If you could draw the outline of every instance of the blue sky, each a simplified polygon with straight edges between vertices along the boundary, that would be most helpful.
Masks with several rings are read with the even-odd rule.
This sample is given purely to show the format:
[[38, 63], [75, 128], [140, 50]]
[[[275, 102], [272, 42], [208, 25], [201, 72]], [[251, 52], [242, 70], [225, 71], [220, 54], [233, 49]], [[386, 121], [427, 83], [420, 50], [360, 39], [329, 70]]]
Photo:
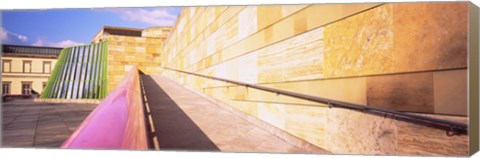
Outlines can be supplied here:
[[158, 7], [154, 8], [114, 8], [78, 9], [62, 9], [40, 10], [5, 10], [1, 11], [2, 18], [0, 30], [0, 40], [6, 44], [43, 46], [58, 47], [65, 47], [74, 45], [90, 43], [94, 35], [104, 26], [114, 26], [138, 28], [142, 29], [157, 26], [169, 26], [173, 25], [181, 9], [180, 7]]

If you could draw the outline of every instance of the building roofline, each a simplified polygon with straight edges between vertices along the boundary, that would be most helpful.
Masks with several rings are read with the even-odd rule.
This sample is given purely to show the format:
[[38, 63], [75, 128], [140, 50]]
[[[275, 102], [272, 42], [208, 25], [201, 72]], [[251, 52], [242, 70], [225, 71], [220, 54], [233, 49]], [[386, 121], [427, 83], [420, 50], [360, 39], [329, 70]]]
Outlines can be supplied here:
[[155, 28], [167, 28], [171, 29], [174, 27], [170, 26], [152, 26], [154, 27], [149, 27], [142, 30], [145, 30]]
[[59, 56], [59, 54], [40, 54], [24, 53], [6, 53], [1, 55], [3, 56], [1, 57], [11, 57], [16, 58], [14, 57], [23, 58], [34, 58], [51, 59], [57, 59]]
[[102, 30], [103, 28], [103, 30], [106, 29], [119, 29], [123, 30], [136, 31], [142, 31], [145, 29], [135, 28], [126, 27], [112, 26], [103, 26]]
[[1, 53], [3, 57], [23, 57], [44, 58], [50, 58], [54, 57], [55, 58], [59, 56], [63, 48], [55, 47], [47, 47], [41, 46], [43, 47], [33, 46], [18, 45], [6, 44], [2, 44], [1, 47]]
[[40, 46], [36, 46], [22, 45], [6, 44], [1, 44], [2, 47], [7, 46], [21, 47], [32, 48], [39, 48], [43, 49], [41, 48], [50, 49], [58, 49], [60, 50], [64, 48], [65, 47], [52, 47]]

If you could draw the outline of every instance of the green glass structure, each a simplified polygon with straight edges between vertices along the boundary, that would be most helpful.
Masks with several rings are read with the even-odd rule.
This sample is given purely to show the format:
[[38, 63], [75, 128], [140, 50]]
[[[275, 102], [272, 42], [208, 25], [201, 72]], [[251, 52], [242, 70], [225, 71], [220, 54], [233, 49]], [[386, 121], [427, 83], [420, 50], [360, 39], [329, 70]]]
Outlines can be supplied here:
[[107, 41], [99, 43], [65, 48], [60, 52], [60, 55], [49, 79], [46, 87], [40, 98], [47, 99], [103, 99], [107, 94], [108, 87], [107, 76]]

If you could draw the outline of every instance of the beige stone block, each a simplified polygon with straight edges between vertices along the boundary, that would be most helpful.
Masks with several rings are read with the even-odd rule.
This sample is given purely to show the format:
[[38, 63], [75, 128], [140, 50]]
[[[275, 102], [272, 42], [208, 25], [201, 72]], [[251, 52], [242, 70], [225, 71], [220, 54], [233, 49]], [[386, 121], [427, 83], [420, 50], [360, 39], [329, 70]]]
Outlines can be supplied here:
[[306, 106], [290, 104], [286, 104], [285, 107], [285, 113], [281, 115], [287, 116], [286, 117], [284, 130], [304, 140], [320, 147], [324, 148], [329, 142], [326, 142], [325, 137], [326, 139], [326, 128], [331, 128], [326, 125], [326, 112], [325, 108], [319, 107]]
[[113, 81], [121, 81], [122, 80], [124, 76], [122, 75], [115, 75], [113, 79]]
[[[272, 41], [273, 37], [273, 29], [272, 27], [268, 27], [264, 29], [259, 31], [258, 33], [257, 31], [257, 35], [259, 34], [264, 36], [263, 37], [263, 38], [261, 42], [266, 43], [270, 43]], [[252, 36], [252, 37], [256, 37], [257, 36]]]
[[[358, 78], [347, 78], [343, 79], [323, 80], [314, 80], [306, 81], [288, 82], [282, 83], [264, 84], [261, 85], [265, 86], [304, 94], [325, 98], [337, 100], [354, 103], [361, 104], [367, 104], [366, 83], [366, 79], [362, 77]], [[290, 98], [288, 102], [308, 104], [312, 104], [313, 103], [304, 100], [296, 99], [296, 100]], [[286, 102], [288, 97], [285, 97]], [[278, 98], [277, 101], [281, 101]]]
[[161, 39], [153, 38], [146, 38], [146, 43], [153, 44], [157, 44], [161, 43]]
[[[245, 113], [247, 113], [249, 115], [256, 117], [258, 117], [258, 104], [260, 103], [252, 102], [248, 102], [238, 101], [241, 103], [240, 106], [243, 107]], [[231, 101], [234, 103], [237, 101]]]
[[243, 56], [239, 58], [236, 58], [237, 62], [230, 66], [233, 68], [238, 67], [238, 65], [242, 65], [244, 67], [243, 68], [237, 70], [237, 77], [234, 79], [236, 80], [251, 84], [257, 84], [258, 82], [258, 76], [259, 72], [258, 65], [257, 59], [258, 61], [258, 53], [254, 52], [251, 53]]
[[124, 56], [124, 60], [129, 61], [134, 61], [136, 57], [137, 56], [131, 55], [124, 55], [123, 58]]
[[[335, 4], [319, 4], [315, 5], [310, 5], [305, 9], [299, 12], [298, 12], [296, 16], [306, 16], [307, 18], [307, 25], [308, 29], [311, 29], [316, 28], [344, 17], [346, 15], [342, 15], [341, 9], [341, 5]], [[316, 16], [308, 16], [310, 15], [318, 15]], [[354, 5], [356, 4], [351, 4]]]
[[442, 69], [451, 68], [459, 68], [467, 66], [467, 48], [468, 2], [443, 2], [441, 3], [400, 3], [393, 5], [394, 21], [395, 63], [395, 71], [399, 72]]
[[454, 70], [452, 71], [441, 71], [433, 73], [433, 81], [434, 85], [433, 89], [434, 93], [434, 104], [435, 102], [434, 111], [435, 113], [444, 114], [450, 114], [467, 116], [468, 112], [468, 103], [467, 99], [468, 95], [467, 70]]
[[301, 12], [306, 11], [304, 12], [308, 15], [320, 15], [318, 16], [307, 16], [307, 23], [308, 29], [310, 29], [318, 27], [337, 20], [344, 18], [349, 16], [366, 10], [376, 6], [380, 4], [381, 3], [366, 3], [362, 4], [322, 4], [312, 5], [308, 8], [304, 10]]
[[127, 45], [126, 47], [126, 51], [124, 51], [128, 54], [134, 54], [136, 51], [136, 46], [134, 45]]
[[146, 38], [136, 38], [134, 42], [139, 43], [145, 43], [146, 42]]
[[257, 6], [257, 29], [260, 30], [269, 25], [270, 25], [279, 20], [282, 18], [282, 9], [280, 5], [260, 5], [262, 6]]
[[258, 105], [258, 118], [276, 127], [281, 129], [285, 129], [286, 120], [285, 115], [286, 114], [285, 109], [285, 105], [270, 103], [265, 103], [259, 102]]
[[282, 17], [285, 17], [290, 15], [303, 9], [309, 5], [283, 5], [281, 6], [282, 8]]
[[123, 71], [124, 69], [123, 65], [113, 65], [113, 71]]
[[426, 73], [422, 73], [402, 74], [382, 76], [367, 77], [367, 97], [368, 105], [401, 111], [417, 112], [434, 113], [434, 102], [433, 75], [430, 71]]
[[393, 13], [391, 4], [387, 4], [353, 16], [338, 22], [336, 22], [325, 27], [324, 35], [325, 47], [325, 58], [324, 71], [327, 78], [333, 77], [360, 76], [372, 74], [378, 74], [394, 72], [394, 52]]
[[[248, 88], [246, 92], [247, 95], [245, 100], [254, 101], [260, 101], [272, 103], [287, 104], [299, 104], [312, 105], [316, 105], [316, 103], [304, 100], [286, 96], [282, 95], [278, 95], [274, 93], [269, 92], [255, 89], [251, 88]], [[273, 87], [276, 88], [278, 87]]]
[[132, 42], [132, 43], [136, 41], [136, 38], [132, 37], [129, 37], [127, 35], [123, 41], [128, 42]]
[[[402, 121], [397, 121], [398, 127], [398, 134], [397, 138], [398, 140], [398, 155], [413, 155], [452, 156], [464, 156], [468, 155], [468, 135], [461, 135], [447, 136], [445, 129], [439, 129], [426, 126], [421, 124]], [[445, 119], [456, 122], [467, 123], [469, 118], [465, 117], [445, 116], [438, 115], [425, 115], [423, 116], [433, 117], [441, 119]]]
[[393, 155], [398, 154], [397, 149], [401, 146], [398, 145], [396, 140], [398, 135], [397, 129], [397, 121], [381, 116], [379, 116], [347, 109], [336, 108], [328, 109], [326, 113], [327, 117], [326, 124], [325, 141], [328, 142], [323, 148], [337, 154], [347, 154], [351, 153], [360, 154], [382, 154]]
[[146, 53], [146, 48], [145, 47], [137, 46], [136, 48], [135, 46], [135, 51], [133, 52], [140, 53]]
[[292, 18], [286, 18], [272, 26], [273, 35], [272, 40], [273, 41], [279, 41], [286, 38], [291, 36], [294, 35], [294, 19]]
[[323, 48], [323, 28], [312, 30], [312, 31], [306, 34], [302, 34], [258, 50], [259, 54], [258, 66], [258, 79], [260, 83], [278, 82], [311, 79], [323, 78], [323, 55], [324, 57]]
[[[258, 38], [258, 36], [263, 36], [268, 39], [269, 38], [268, 34], [258, 33], [256, 33], [251, 36], [247, 37], [249, 38], [241, 41], [218, 52], [229, 52], [227, 53], [222, 53], [222, 61], [224, 61], [240, 55], [246, 52], [248, 52], [259, 48], [265, 44], [262, 44], [252, 43], [247, 39], [256, 38]], [[269, 43], [277, 42], [274, 40], [284, 40], [282, 39], [293, 35], [293, 19], [292, 17], [288, 17], [288, 18], [281, 20], [285, 22], [279, 22], [278, 26], [271, 26], [273, 30], [273, 27], [280, 29], [285, 28], [289, 28], [291, 29], [285, 31], [278, 34], [274, 34], [272, 38], [272, 41], [269, 41]], [[218, 41], [217, 40], [217, 45], [229, 45], [227, 44], [233, 42], [232, 38], [228, 38], [224, 40], [219, 40], [221, 41], [225, 41], [224, 44], [218, 43]], [[229, 31], [229, 36], [235, 35], [235, 29], [230, 29], [233, 31]], [[201, 69], [206, 68], [198, 65], [193, 67], [198, 67]], [[260, 7], [259, 7], [257, 11], [259, 15], [260, 13], [261, 15]], [[224, 25], [228, 27], [232, 25], [227, 23], [227, 24]], [[264, 31], [268, 32], [268, 28]], [[281, 8], [278, 10], [281, 11]], [[301, 10], [304, 12], [306, 11]], [[260, 18], [261, 16], [257, 17]], [[259, 22], [261, 21], [260, 19]], [[202, 63], [197, 63], [200, 64]]]
[[307, 16], [304, 14], [299, 14], [294, 17], [294, 33], [297, 34], [302, 33], [306, 31], [307, 31]]
[[230, 99], [235, 100], [246, 100], [246, 98], [247, 88], [245, 87], [237, 86], [235, 87], [227, 87], [227, 89]]
[[238, 24], [238, 39], [243, 39], [248, 36], [257, 31], [257, 6], [248, 6], [242, 11], [238, 14], [238, 18], [239, 20], [237, 24]]
[[124, 46], [114, 45], [109, 45], [108, 48], [109, 51], [118, 51], [122, 52], [126, 50]]

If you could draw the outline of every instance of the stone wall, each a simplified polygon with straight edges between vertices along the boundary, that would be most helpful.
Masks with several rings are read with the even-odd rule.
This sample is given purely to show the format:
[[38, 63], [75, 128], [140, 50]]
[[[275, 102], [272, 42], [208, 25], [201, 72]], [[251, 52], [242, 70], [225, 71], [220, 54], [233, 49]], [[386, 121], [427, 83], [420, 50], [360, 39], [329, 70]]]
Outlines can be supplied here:
[[[451, 2], [449, 3], [405, 3], [383, 4], [370, 3], [356, 4], [246, 6], [192, 7], [183, 9], [176, 24], [165, 41], [161, 58], [161, 66], [259, 85], [333, 99], [393, 109], [400, 111], [430, 113], [430, 116], [466, 123], [467, 95], [466, 70], [467, 72], [466, 56], [468, 2]], [[452, 155], [466, 155], [468, 151], [468, 137], [464, 135], [460, 136], [446, 136], [445, 131], [413, 123], [346, 109], [329, 108], [324, 105], [225, 83], [166, 70], [161, 70], [163, 75], [177, 82], [222, 102], [318, 146], [337, 154]]]
[[116, 86], [125, 76], [130, 71], [133, 66], [137, 66], [138, 69], [143, 72], [149, 74], [160, 74], [160, 55], [162, 51], [159, 45], [162, 45], [163, 39], [158, 38], [138, 37], [125, 36], [113, 35], [108, 35], [107, 39], [108, 47], [108, 75], [109, 91], [113, 90]]
[[142, 33], [142, 37], [146, 37], [161, 38], [165, 38], [167, 37], [169, 32], [171, 31], [171, 27], [151, 27], [153, 28], [148, 28], [143, 30]]

